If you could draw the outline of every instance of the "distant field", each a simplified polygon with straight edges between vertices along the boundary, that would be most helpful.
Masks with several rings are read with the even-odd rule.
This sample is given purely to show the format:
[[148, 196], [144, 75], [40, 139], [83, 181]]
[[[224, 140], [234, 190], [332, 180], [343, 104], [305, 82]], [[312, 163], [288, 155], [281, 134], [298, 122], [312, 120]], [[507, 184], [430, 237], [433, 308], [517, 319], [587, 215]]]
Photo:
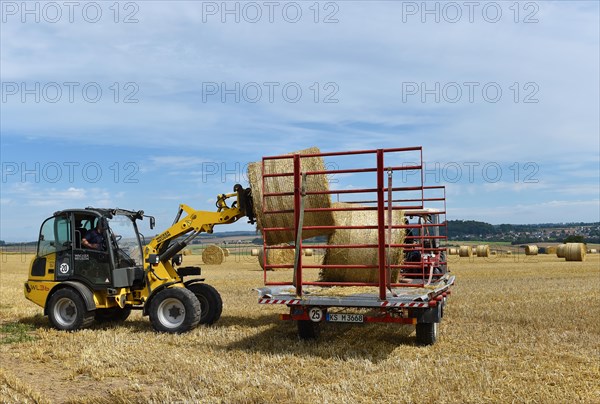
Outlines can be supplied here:
[[[600, 254], [588, 255], [586, 262], [567, 262], [554, 256], [469, 258], [449, 257], [451, 269], [458, 279], [446, 311], [438, 344], [421, 348], [396, 325], [326, 326], [319, 342], [298, 342], [294, 325], [277, 319], [283, 307], [259, 306], [254, 288], [262, 285], [262, 274], [255, 258], [230, 257], [223, 266], [203, 266], [204, 277], [221, 292], [224, 302], [223, 318], [213, 327], [200, 327], [184, 335], [156, 334], [147, 319], [136, 313], [122, 325], [103, 326], [72, 333], [59, 332], [49, 328], [40, 308], [24, 299], [22, 291], [30, 255], [2, 254], [0, 258], [0, 393], [2, 402], [25, 402], [129, 403], [153, 401], [182, 401], [208, 403], [418, 402], [455, 403], [502, 402], [577, 403], [600, 402], [600, 371], [598, 361], [600, 353], [600, 306], [597, 298], [600, 291]], [[289, 280], [289, 270], [269, 274], [275, 279]], [[199, 255], [184, 256], [185, 264], [200, 264]]]

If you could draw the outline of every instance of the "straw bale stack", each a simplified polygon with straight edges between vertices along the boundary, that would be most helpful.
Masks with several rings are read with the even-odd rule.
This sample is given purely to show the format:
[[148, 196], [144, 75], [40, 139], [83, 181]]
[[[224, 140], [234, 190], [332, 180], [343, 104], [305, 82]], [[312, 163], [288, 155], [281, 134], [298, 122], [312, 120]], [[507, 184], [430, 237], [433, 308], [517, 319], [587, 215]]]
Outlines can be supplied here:
[[473, 253], [471, 246], [460, 246], [459, 249], [459, 256], [462, 257], [472, 257]]
[[204, 250], [202, 254], [202, 260], [205, 264], [212, 265], [219, 265], [223, 263], [225, 255], [223, 250], [220, 246], [214, 245], [208, 245]]
[[476, 247], [476, 253], [477, 257], [489, 257], [490, 253], [490, 249], [489, 245], [480, 245]]
[[[292, 176], [270, 177], [265, 178], [265, 190], [263, 190], [262, 171], [262, 162], [250, 163], [248, 170], [248, 177], [253, 194], [254, 212], [257, 219], [257, 226], [260, 231], [266, 227], [294, 227], [294, 213], [271, 214], [263, 215], [263, 193], [294, 192], [294, 182]], [[264, 210], [268, 211], [283, 210], [294, 210], [294, 200], [293, 195], [287, 196], [266, 196]], [[318, 225], [334, 225], [333, 212], [326, 211], [324, 212], [305, 212], [303, 226]], [[281, 160], [265, 160], [265, 173], [269, 174], [280, 173], [293, 173], [293, 159], [281, 159]], [[295, 241], [294, 230], [269, 232], [263, 234], [268, 245], [272, 245]], [[307, 176], [305, 187], [306, 191], [329, 191], [329, 186], [326, 174]], [[307, 195], [304, 200], [304, 208], [331, 208], [331, 195], [324, 195]], [[321, 157], [301, 158], [301, 171], [325, 171], [325, 164]], [[334, 230], [304, 230], [301, 237], [305, 239], [321, 235], [330, 235]], [[318, 148], [313, 147], [293, 153], [306, 154], [316, 154], [321, 152]]]
[[584, 243], [567, 243], [565, 249], [565, 257], [566, 261], [585, 261], [586, 255], [586, 248]]
[[[323, 264], [328, 265], [378, 265], [378, 248], [328, 248], [325, 253]], [[363, 282], [379, 282], [379, 272], [377, 268], [365, 269], [333, 268], [322, 268], [320, 275], [322, 281]], [[328, 245], [361, 244], [377, 244], [378, 236], [378, 229], [337, 229], [329, 238]], [[377, 225], [377, 211], [372, 211], [344, 211], [334, 212], [335, 222], [339, 226]], [[399, 265], [403, 260], [403, 253], [401, 248], [390, 248], [387, 252], [391, 265]], [[391, 244], [400, 244], [404, 243], [405, 233], [404, 229], [392, 229], [391, 234]], [[395, 210], [392, 215], [392, 225], [403, 225], [403, 211]], [[347, 203], [334, 203], [332, 207], [360, 207], [360, 205]], [[391, 279], [394, 283], [398, 277], [399, 270], [395, 267], [391, 272]], [[386, 211], [385, 224], [388, 224]], [[388, 231], [386, 228], [386, 239]]]
[[[267, 265], [293, 265], [295, 257], [295, 249], [267, 249]], [[264, 269], [264, 252], [262, 248], [258, 252], [258, 261], [260, 266]], [[287, 268], [271, 268], [268, 270], [284, 270]], [[287, 246], [289, 244], [279, 244], [283, 246]]]
[[539, 255], [538, 254], [538, 246], [536, 245], [526, 245], [525, 248], [525, 254], [529, 256]]

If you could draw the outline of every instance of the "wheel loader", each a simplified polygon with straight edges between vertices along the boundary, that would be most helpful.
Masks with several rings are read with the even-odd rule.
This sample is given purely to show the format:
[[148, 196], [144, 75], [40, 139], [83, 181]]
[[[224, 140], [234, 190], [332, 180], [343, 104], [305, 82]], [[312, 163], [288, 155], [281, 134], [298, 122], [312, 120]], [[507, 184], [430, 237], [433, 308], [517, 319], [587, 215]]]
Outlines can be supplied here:
[[[231, 224], [246, 216], [254, 224], [251, 190], [236, 184], [233, 193], [218, 195], [216, 202], [216, 211], [198, 211], [184, 204], [180, 205], [173, 225], [145, 244], [136, 223], [148, 217], [151, 230], [155, 227], [155, 219], [141, 211], [93, 208], [63, 210], [56, 212], [41, 225], [36, 254], [30, 265], [29, 275], [24, 287], [25, 297], [43, 308], [52, 326], [60, 330], [75, 330], [83, 328], [94, 322], [124, 321], [134, 309], [148, 316], [155, 330], [170, 333], [186, 332], [201, 324], [212, 324], [219, 319], [222, 309], [221, 297], [215, 288], [203, 282], [200, 267], [182, 266], [181, 251], [196, 237], [203, 232], [212, 233], [215, 225]], [[95, 229], [100, 229], [103, 241], [100, 245], [89, 243], [85, 236]], [[229, 198], [236, 199], [228, 206]]]

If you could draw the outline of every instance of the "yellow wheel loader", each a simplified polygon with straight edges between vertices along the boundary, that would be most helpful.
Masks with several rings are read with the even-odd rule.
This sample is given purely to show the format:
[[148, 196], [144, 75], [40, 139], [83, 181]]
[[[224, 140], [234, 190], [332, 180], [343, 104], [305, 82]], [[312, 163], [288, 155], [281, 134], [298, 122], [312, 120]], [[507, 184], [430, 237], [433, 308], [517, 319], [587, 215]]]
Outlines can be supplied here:
[[[219, 319], [222, 309], [222, 300], [217, 290], [198, 277], [201, 273], [201, 267], [183, 266], [180, 251], [202, 232], [212, 233], [215, 225], [233, 223], [245, 216], [254, 224], [251, 190], [237, 184], [233, 193], [218, 195], [216, 203], [217, 211], [197, 211], [186, 205], [181, 205], [172, 226], [144, 245], [143, 236], [138, 232], [137, 221], [149, 217], [151, 230], [155, 225], [155, 219], [141, 211], [92, 208], [62, 210], [44, 221], [40, 230], [36, 256], [31, 262], [28, 279], [24, 286], [25, 297], [43, 308], [53, 327], [62, 330], [75, 330], [88, 326], [94, 321], [124, 321], [133, 310], [142, 310], [157, 331], [172, 333], [186, 332], [199, 324], [212, 324]], [[89, 236], [89, 232], [96, 232], [95, 239]], [[230, 205], [226, 202], [230, 198], [236, 200]]]

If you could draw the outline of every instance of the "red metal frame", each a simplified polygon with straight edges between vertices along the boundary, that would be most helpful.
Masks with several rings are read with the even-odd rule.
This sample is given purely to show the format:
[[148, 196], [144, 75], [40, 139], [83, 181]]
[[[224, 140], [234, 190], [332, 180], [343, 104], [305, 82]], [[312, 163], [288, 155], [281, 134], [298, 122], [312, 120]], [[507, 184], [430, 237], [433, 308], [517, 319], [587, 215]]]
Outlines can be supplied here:
[[[276, 156], [262, 157], [262, 189], [265, 190], [265, 178], [293, 176], [295, 189], [285, 192], [263, 193], [262, 215], [294, 213], [294, 227], [281, 227], [263, 228], [263, 252], [264, 281], [265, 285], [295, 285], [297, 295], [302, 297], [302, 285], [325, 286], [378, 286], [380, 300], [385, 300], [387, 287], [422, 287], [429, 276], [428, 268], [433, 265], [447, 264], [440, 253], [447, 249], [443, 245], [447, 237], [445, 186], [428, 186], [424, 185], [423, 156], [421, 147], [332, 152], [315, 154], [291, 154]], [[330, 170], [308, 171], [306, 175], [327, 175], [347, 173], [376, 173], [378, 187], [346, 190], [307, 191], [305, 195], [345, 195], [371, 193], [376, 193], [376, 201], [352, 201], [356, 203], [376, 203], [376, 206], [369, 206], [334, 208], [305, 208], [304, 212], [377, 210], [377, 223], [359, 226], [327, 226], [323, 225], [303, 226], [303, 230], [348, 229], [378, 229], [378, 244], [367, 244], [329, 245], [324, 244], [312, 245], [306, 248], [322, 249], [345, 248], [378, 248], [378, 265], [303, 265], [303, 254], [299, 254], [295, 278], [290, 282], [269, 282], [267, 278], [267, 270], [278, 268], [293, 268], [294, 265], [266, 264], [267, 249], [295, 249], [296, 245], [284, 246], [268, 246], [266, 233], [293, 230], [296, 235], [300, 225], [300, 216], [302, 192], [302, 159], [314, 157], [341, 157], [353, 155], [373, 155], [375, 159], [375, 167], [361, 167]], [[317, 282], [303, 281], [303, 268], [327, 268], [325, 267], [348, 268], [356, 270], [378, 268], [379, 278], [377, 283], [343, 282]], [[427, 210], [427, 203], [443, 204], [443, 208], [438, 211], [439, 223], [425, 223], [421, 219], [418, 223], [397, 225], [385, 225], [385, 213], [394, 210]], [[401, 247], [406, 251], [421, 251], [421, 260], [417, 262], [407, 262], [397, 265], [386, 262], [386, 249]], [[401, 166], [385, 167], [385, 157], [391, 154], [401, 154], [407, 152], [419, 152], [420, 163]], [[392, 182], [393, 174], [407, 170], [420, 172], [420, 183], [412, 186], [394, 186]], [[294, 196], [294, 210], [266, 210], [266, 197]], [[411, 237], [413, 244], [406, 241], [402, 244], [386, 243], [386, 229], [411, 229], [415, 234]], [[293, 159], [294, 172], [280, 173], [267, 173], [264, 168], [267, 160]], [[399, 283], [387, 284], [390, 269], [400, 268], [404, 278], [423, 279], [418, 283]], [[420, 192], [420, 198], [393, 198], [392, 192]], [[426, 246], [425, 240], [439, 239], [440, 247]], [[386, 187], [385, 180], [385, 173], [393, 173]], [[436, 192], [443, 194], [431, 197], [425, 193]], [[305, 248], [301, 239], [298, 248], [301, 252]], [[440, 229], [439, 235], [431, 235], [435, 228]], [[414, 213], [413, 216], [427, 216], [426, 213]], [[434, 275], [435, 279], [441, 275]]]

